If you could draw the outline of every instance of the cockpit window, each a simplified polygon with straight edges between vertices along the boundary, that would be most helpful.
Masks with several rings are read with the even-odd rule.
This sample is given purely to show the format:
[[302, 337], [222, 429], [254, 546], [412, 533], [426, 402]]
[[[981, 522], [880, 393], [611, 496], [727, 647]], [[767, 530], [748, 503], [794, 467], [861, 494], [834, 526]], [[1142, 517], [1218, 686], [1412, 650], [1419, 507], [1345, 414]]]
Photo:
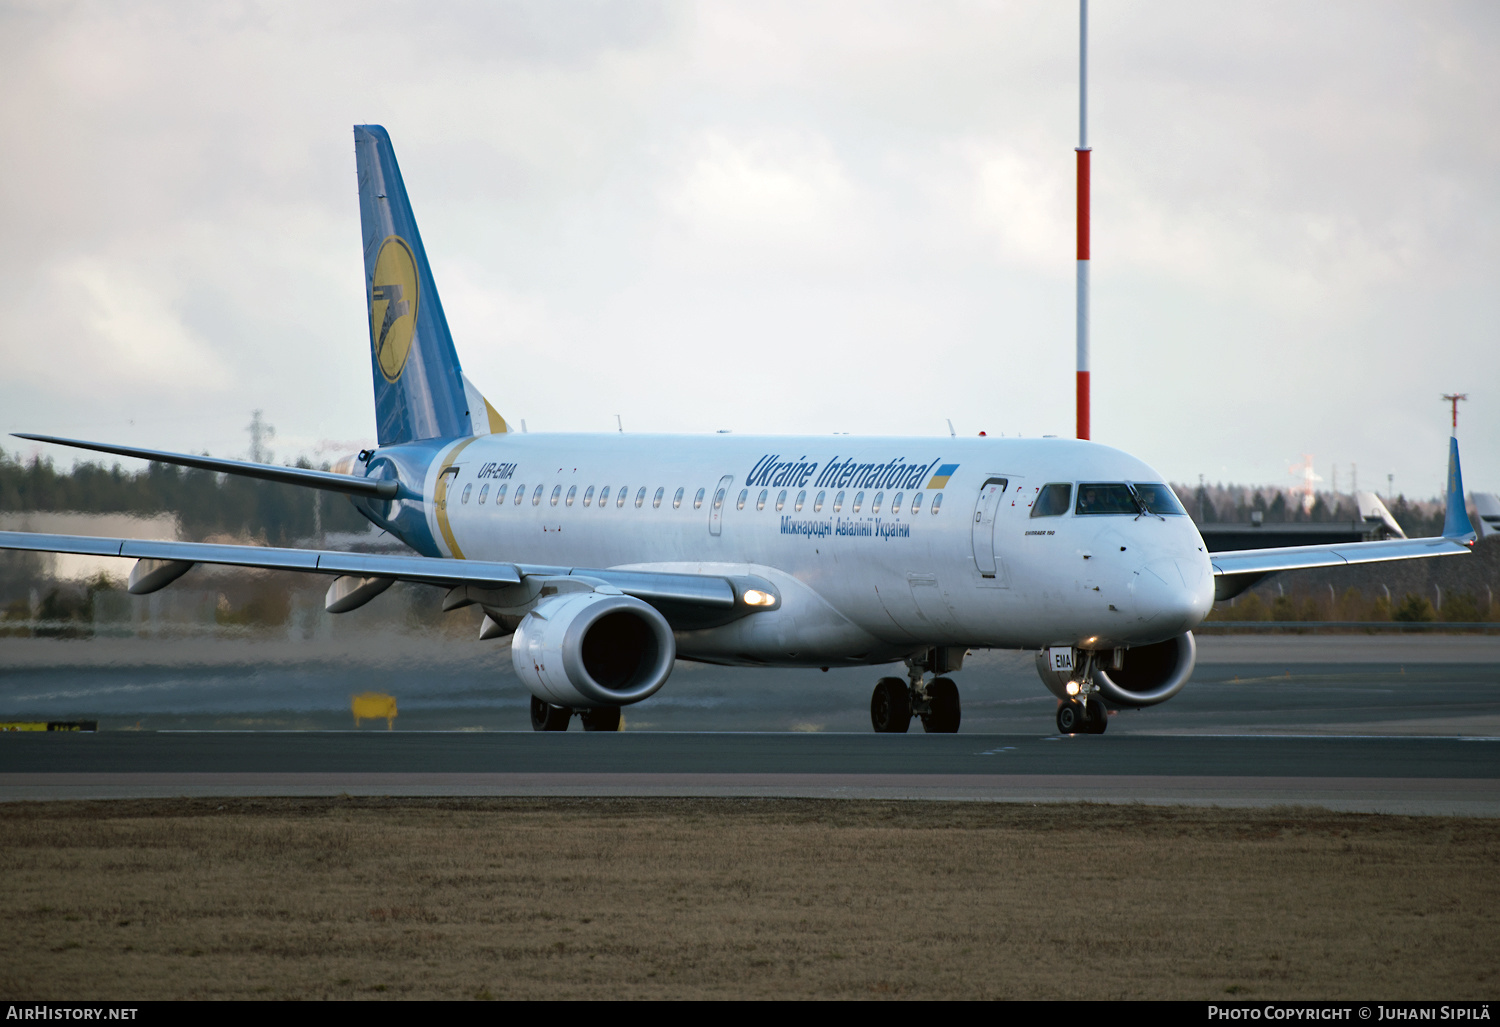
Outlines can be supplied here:
[[1159, 483], [1142, 484], [1136, 483], [1133, 488], [1150, 513], [1160, 515], [1187, 515], [1184, 509], [1170, 487]]
[[1030, 515], [1032, 518], [1063, 515], [1067, 513], [1072, 495], [1072, 485], [1067, 483], [1050, 483], [1041, 488], [1032, 507]]
[[1131, 495], [1129, 486], [1122, 481], [1083, 481], [1079, 486], [1079, 504], [1073, 511], [1080, 514], [1129, 514], [1133, 517], [1140, 513], [1140, 508], [1136, 504], [1136, 496]]
[[1142, 511], [1137, 504], [1129, 486], [1123, 483], [1086, 483], [1079, 484], [1075, 513], [1081, 515], [1102, 514], [1139, 515]]

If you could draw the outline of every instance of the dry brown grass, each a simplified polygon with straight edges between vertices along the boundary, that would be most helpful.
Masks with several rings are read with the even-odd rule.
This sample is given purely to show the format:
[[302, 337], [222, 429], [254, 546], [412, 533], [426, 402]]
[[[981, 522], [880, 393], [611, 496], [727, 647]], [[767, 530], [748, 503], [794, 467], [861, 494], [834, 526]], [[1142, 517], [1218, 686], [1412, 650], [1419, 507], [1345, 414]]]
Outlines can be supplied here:
[[1145, 807], [790, 800], [627, 799], [451, 800], [269, 799], [10, 804], [0, 807], [0, 858], [6, 893], [0, 929], [0, 993], [9, 998], [430, 997], [1331, 997], [1492, 998], [1497, 991], [1500, 822], [1481, 820]]

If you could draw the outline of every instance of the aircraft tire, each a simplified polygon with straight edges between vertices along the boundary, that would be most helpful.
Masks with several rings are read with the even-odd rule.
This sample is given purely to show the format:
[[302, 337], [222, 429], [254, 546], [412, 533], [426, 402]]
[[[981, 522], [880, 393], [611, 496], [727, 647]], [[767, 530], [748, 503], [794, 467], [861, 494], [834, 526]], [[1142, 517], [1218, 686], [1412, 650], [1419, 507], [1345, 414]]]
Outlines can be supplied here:
[[871, 701], [871, 715], [872, 725], [877, 733], [906, 733], [909, 729], [912, 712], [908, 684], [899, 678], [881, 678], [875, 687]]
[[1091, 734], [1104, 734], [1108, 725], [1108, 711], [1098, 699], [1089, 699], [1086, 708], [1085, 731]]
[[922, 717], [924, 730], [929, 733], [958, 733], [961, 717], [961, 708], [959, 692], [955, 683], [949, 678], [937, 678], [927, 686], [930, 708], [930, 712]]
[[567, 731], [572, 714], [571, 708], [553, 705], [533, 696], [531, 700], [530, 709], [532, 728], [537, 731]]
[[622, 717], [621, 707], [595, 707], [581, 711], [580, 718], [585, 731], [619, 731]]
[[1058, 709], [1056, 717], [1056, 722], [1059, 733], [1067, 735], [1081, 733], [1084, 729], [1083, 710], [1077, 702], [1063, 702]]

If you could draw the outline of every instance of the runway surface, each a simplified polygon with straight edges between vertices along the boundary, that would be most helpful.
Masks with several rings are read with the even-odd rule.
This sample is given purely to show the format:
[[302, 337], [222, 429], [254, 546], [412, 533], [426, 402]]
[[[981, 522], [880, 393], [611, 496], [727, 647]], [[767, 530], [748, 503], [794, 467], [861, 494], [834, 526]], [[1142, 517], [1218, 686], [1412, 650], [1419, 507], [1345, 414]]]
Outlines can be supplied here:
[[[977, 654], [956, 677], [963, 691], [964, 729], [957, 736], [874, 736], [868, 729], [867, 698], [878, 668], [777, 672], [682, 666], [659, 696], [627, 711], [622, 734], [535, 734], [524, 729], [526, 696], [494, 650], [437, 639], [285, 644], [190, 642], [0, 640], [0, 719], [99, 719], [95, 735], [10, 735], [0, 740], [0, 799], [200, 795], [828, 795], [1025, 801], [1066, 800], [1308, 805], [1387, 812], [1500, 816], [1500, 638], [1478, 636], [1406, 638], [1275, 636], [1203, 638], [1195, 679], [1180, 696], [1159, 708], [1116, 715], [1106, 736], [1058, 737], [1051, 722], [1056, 702], [1043, 692], [1027, 654]], [[399, 698], [397, 721], [352, 731], [351, 693], [384, 689]]]

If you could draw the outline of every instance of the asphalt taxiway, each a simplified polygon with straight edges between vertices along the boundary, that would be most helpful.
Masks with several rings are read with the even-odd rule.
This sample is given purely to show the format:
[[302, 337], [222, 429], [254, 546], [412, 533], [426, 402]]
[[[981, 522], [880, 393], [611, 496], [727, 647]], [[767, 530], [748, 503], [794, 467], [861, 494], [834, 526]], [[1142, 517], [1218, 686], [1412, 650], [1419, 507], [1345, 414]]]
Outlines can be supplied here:
[[[958, 678], [964, 694], [964, 725], [959, 735], [874, 736], [865, 711], [874, 670], [765, 672], [684, 666], [658, 697], [628, 710], [623, 733], [539, 734], [524, 730], [525, 696], [491, 654], [479, 665], [470, 646], [317, 646], [66, 644], [0, 646], [0, 719], [99, 718], [98, 734], [10, 735], [0, 740], [0, 800], [219, 795], [732, 795], [1292, 805], [1386, 812], [1500, 816], [1500, 637], [1238, 636], [1201, 639], [1199, 671], [1181, 696], [1155, 709], [1117, 714], [1105, 736], [1059, 737], [1051, 724], [1055, 702], [1042, 691], [1025, 654], [976, 654]], [[383, 686], [400, 697], [396, 724], [351, 730], [350, 692]]]

